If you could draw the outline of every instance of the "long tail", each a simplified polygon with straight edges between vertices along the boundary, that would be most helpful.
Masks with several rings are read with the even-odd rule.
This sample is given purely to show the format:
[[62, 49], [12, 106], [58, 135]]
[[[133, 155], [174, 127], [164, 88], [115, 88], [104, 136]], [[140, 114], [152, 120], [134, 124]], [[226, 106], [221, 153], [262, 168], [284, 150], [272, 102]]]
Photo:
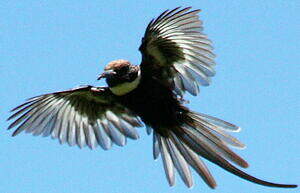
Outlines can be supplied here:
[[[246, 146], [226, 132], [237, 132], [241, 129], [234, 125], [211, 116], [193, 112], [186, 113], [186, 122], [182, 126], [168, 130], [167, 138], [154, 131], [153, 136], [153, 155], [155, 160], [161, 154], [166, 175], [168, 181], [171, 187], [175, 184], [175, 168], [184, 182], [189, 187], [193, 187], [193, 179], [190, 170], [190, 166], [199, 174], [206, 183], [206, 184], [212, 188], [216, 188], [216, 182], [206, 166], [200, 158], [200, 156], [218, 165], [229, 172], [246, 180], [265, 186], [285, 188], [294, 188], [298, 186], [296, 185], [279, 184], [265, 181], [252, 176], [242, 171], [233, 165], [232, 163], [244, 168], [248, 168], [248, 163], [242, 158], [231, 150], [229, 146], [239, 148], [243, 148]], [[148, 127], [148, 132], [150, 131]]]

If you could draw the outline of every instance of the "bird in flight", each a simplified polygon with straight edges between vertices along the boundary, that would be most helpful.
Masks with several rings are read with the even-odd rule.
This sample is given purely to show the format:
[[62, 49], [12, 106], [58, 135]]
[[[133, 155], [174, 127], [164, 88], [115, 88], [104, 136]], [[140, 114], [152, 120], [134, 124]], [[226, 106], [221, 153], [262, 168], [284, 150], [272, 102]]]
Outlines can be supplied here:
[[167, 10], [151, 21], [147, 27], [139, 49], [142, 54], [142, 60], [140, 65], [133, 65], [128, 61], [122, 59], [113, 61], [108, 64], [98, 79], [104, 78], [108, 86], [104, 87], [86, 86], [64, 91], [41, 95], [28, 99], [28, 101], [12, 110], [14, 112], [7, 120], [15, 120], [9, 125], [8, 129], [14, 128], [13, 137], [24, 131], [35, 135], [50, 136], [58, 139], [61, 144], [65, 143], [82, 148], [86, 146], [93, 149], [99, 146], [106, 150], [111, 148], [113, 144], [124, 146], [128, 137], [135, 140], [139, 138], [137, 128], [145, 125], [147, 133], [153, 135], [153, 156], [155, 160], [161, 156], [167, 180], [170, 186], [175, 185], [175, 172], [177, 171], [184, 183], [189, 187], [194, 186], [190, 168], [194, 169], [210, 188], [216, 188], [215, 180], [202, 160], [203, 158], [217, 165], [231, 173], [244, 179], [265, 186], [288, 188], [296, 187], [296, 185], [280, 184], [265, 181], [249, 175], [236, 167], [248, 168], [248, 163], [230, 148], [245, 148], [244, 144], [229, 134], [231, 132], [239, 132], [240, 128], [232, 124], [212, 116], [195, 112], [184, 106], [185, 102], [183, 98], [186, 92], [196, 96], [199, 92], [199, 85], [208, 86], [211, 81], [211, 77], [215, 75], [214, 55], [211, 41], [202, 33], [203, 27], [198, 15], [201, 10], [191, 10], [191, 7], [183, 8], [178, 7], [172, 10]]

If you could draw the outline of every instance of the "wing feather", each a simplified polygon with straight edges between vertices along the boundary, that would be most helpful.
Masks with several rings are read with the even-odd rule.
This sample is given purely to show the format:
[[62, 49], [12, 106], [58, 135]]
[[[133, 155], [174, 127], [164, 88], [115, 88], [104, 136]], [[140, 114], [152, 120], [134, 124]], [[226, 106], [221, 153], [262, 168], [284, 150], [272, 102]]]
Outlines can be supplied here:
[[181, 95], [186, 91], [193, 95], [197, 95], [199, 92], [199, 85], [206, 86], [210, 85], [211, 82], [210, 77], [215, 76], [214, 66], [215, 66], [213, 49], [212, 44], [202, 32], [203, 29], [202, 22], [197, 14], [201, 11], [199, 10], [191, 10], [191, 7], [181, 9], [178, 7], [170, 11], [165, 11], [156, 19], [151, 21], [148, 25], [140, 47], [143, 57], [141, 65], [142, 72], [150, 75], [147, 77], [153, 77], [171, 88], [176, 94]]
[[61, 144], [67, 143], [71, 146], [76, 145], [81, 148], [87, 146], [92, 149], [96, 148], [98, 145], [106, 150], [112, 146], [112, 142], [123, 147], [126, 143], [126, 138], [138, 139], [139, 135], [135, 128], [141, 126], [139, 118], [123, 105], [121, 105], [111, 92], [105, 87], [99, 87], [85, 86], [70, 90], [42, 95], [28, 99], [28, 101], [18, 106], [12, 110], [13, 114], [7, 119], [10, 120], [16, 119], [9, 125], [8, 130], [17, 127], [13, 134], [15, 136], [23, 131], [27, 133], [31, 133], [35, 136], [40, 135], [47, 136], [51, 135], [52, 138], [57, 138]]

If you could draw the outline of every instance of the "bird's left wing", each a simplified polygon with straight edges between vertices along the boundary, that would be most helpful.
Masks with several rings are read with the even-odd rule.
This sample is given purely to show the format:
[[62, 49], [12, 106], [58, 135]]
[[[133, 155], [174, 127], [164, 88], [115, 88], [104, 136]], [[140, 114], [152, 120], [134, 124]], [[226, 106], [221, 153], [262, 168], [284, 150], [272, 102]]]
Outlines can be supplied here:
[[84, 86], [79, 88], [47, 94], [31, 98], [23, 104], [13, 109], [14, 114], [9, 117], [8, 120], [15, 119], [8, 128], [9, 129], [18, 126], [14, 132], [13, 137], [23, 131], [35, 135], [52, 136], [52, 138], [58, 138], [61, 144], [67, 142], [70, 146], [77, 145], [81, 148], [87, 145], [92, 149], [99, 145], [104, 149], [109, 149], [113, 143], [122, 146], [126, 144], [126, 137], [134, 139], [138, 139], [138, 134], [134, 127], [142, 126], [137, 116], [128, 109], [122, 105], [117, 100], [107, 87], [100, 87]]
[[213, 55], [211, 42], [202, 32], [202, 22], [197, 14], [201, 11], [199, 10], [194, 10], [190, 11], [190, 7], [180, 9], [179, 7], [170, 11], [168, 10], [164, 12], [158, 17], [150, 22], [148, 25], [139, 50], [141, 51], [143, 57], [141, 65], [142, 73], [147, 74], [158, 80], [162, 83], [173, 89], [177, 94], [182, 95], [186, 90], [193, 95], [197, 95], [199, 91], [198, 85], [208, 86], [210, 83], [210, 77], [215, 74], [214, 67], [214, 59], [215, 55]]

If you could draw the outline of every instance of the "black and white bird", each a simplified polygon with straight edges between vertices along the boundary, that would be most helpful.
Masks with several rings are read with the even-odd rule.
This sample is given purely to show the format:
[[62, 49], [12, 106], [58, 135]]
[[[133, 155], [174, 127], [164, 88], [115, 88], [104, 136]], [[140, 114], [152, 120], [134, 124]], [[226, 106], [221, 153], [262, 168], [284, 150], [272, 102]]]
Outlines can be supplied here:
[[148, 134], [153, 133], [153, 155], [154, 159], [161, 157], [168, 182], [171, 187], [175, 184], [175, 170], [188, 187], [194, 186], [190, 168], [193, 168], [211, 188], [216, 188], [216, 182], [201, 158], [203, 158], [240, 177], [249, 181], [266, 186], [288, 188], [296, 187], [296, 185], [278, 184], [258, 179], [240, 170], [235, 165], [244, 168], [248, 168], [248, 163], [242, 158], [229, 148], [234, 147], [241, 149], [246, 146], [228, 133], [241, 131], [239, 127], [217, 118], [193, 111], [184, 106], [183, 96], [187, 92], [195, 96], [199, 93], [199, 85], [208, 86], [211, 81], [211, 77], [215, 75], [214, 55], [211, 41], [202, 32], [202, 22], [198, 16], [199, 10], [193, 10], [189, 7], [185, 8], [178, 8], [167, 10], [151, 21], [147, 27], [139, 49], [142, 54], [142, 61], [139, 66], [133, 65], [128, 61], [121, 59], [110, 62], [98, 79], [104, 78], [108, 86], [104, 87], [85, 86], [69, 90], [42, 95], [28, 99], [28, 101], [12, 110], [14, 113], [7, 120], [14, 120], [7, 129], [16, 128], [13, 137], [24, 131], [35, 135], [50, 136], [58, 139], [60, 143], [67, 143], [72, 146], [95, 148], [99, 146], [106, 150], [111, 148], [113, 144], [125, 146], [127, 138], [134, 139], [139, 139], [137, 128], [145, 125]]

